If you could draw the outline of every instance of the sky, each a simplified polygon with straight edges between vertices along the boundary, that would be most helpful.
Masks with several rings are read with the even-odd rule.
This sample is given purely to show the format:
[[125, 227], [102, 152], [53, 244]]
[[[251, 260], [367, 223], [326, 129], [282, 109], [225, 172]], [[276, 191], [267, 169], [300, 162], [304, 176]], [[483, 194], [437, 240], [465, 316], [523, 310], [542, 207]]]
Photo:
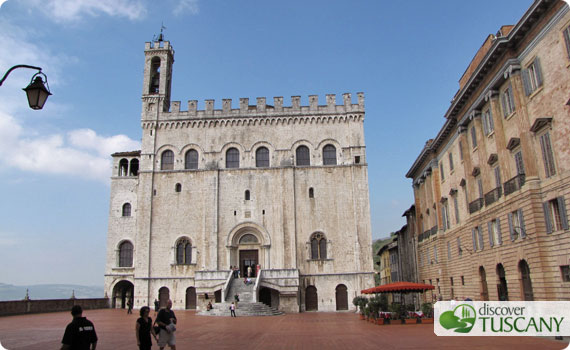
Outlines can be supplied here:
[[366, 100], [365, 132], [369, 178], [372, 238], [385, 237], [405, 224], [402, 214], [413, 202], [412, 181], [404, 177], [428, 138], [433, 138], [444, 123], [444, 115], [459, 87], [458, 81], [488, 34], [496, 33], [502, 24], [515, 24], [531, 4], [532, 0], [485, 0], [471, 1], [441, 0], [375, 1], [305, 0], [271, 1], [255, 0], [0, 0], [0, 75], [17, 63], [43, 67], [53, 94], [40, 112], [29, 109], [23, 88], [28, 85], [35, 71], [23, 69], [13, 71], [0, 89], [0, 284], [70, 283], [102, 286], [105, 262], [112, 152], [140, 149], [140, 119], [145, 41], [151, 41], [164, 23], [164, 34], [176, 50], [172, 84], [172, 101], [199, 100], [198, 109], [204, 109], [204, 99], [216, 99], [215, 108], [221, 108], [222, 98], [233, 98], [233, 108], [238, 108], [239, 98], [284, 96], [284, 105], [290, 105], [290, 96], [301, 95], [303, 105], [308, 105], [308, 95], [319, 95], [320, 104], [325, 104], [325, 94], [341, 94], [350, 91], [356, 104], [356, 92], [364, 91]]

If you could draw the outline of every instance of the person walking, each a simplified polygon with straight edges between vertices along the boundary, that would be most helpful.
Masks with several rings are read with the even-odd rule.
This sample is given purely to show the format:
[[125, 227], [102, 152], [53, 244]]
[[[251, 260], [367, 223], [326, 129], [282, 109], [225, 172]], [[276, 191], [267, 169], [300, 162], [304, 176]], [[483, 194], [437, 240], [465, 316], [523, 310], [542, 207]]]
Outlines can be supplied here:
[[152, 346], [151, 335], [152, 334], [156, 341], [157, 336], [152, 326], [152, 320], [149, 316], [150, 312], [150, 308], [147, 306], [143, 306], [140, 310], [140, 318], [137, 319], [136, 323], [135, 334], [136, 332], [137, 345], [140, 350], [150, 350]]
[[62, 345], [61, 350], [81, 349], [92, 350], [96, 350], [97, 340], [98, 340], [93, 323], [82, 316], [83, 309], [78, 305], [74, 305], [71, 310], [71, 314], [73, 318], [72, 322], [67, 325], [62, 341]]
[[239, 295], [236, 293], [234, 296], [235, 307], [237, 310], [239, 299]]
[[158, 299], [155, 299], [154, 303], [155, 311], [155, 315], [158, 312], [159, 308], [159, 303]]
[[233, 301], [232, 304], [230, 306], [231, 317], [237, 317], [235, 311], [235, 306]]
[[247, 269], [247, 277], [251, 277], [252, 271], [252, 270], [251, 266], [248, 266]]
[[127, 307], [128, 309], [127, 314], [132, 314], [133, 304], [132, 298], [131, 300], [130, 298], [127, 302]]
[[168, 300], [165, 308], [161, 308], [156, 318], [156, 322], [160, 329], [159, 334], [159, 338], [157, 343], [161, 350], [163, 350], [167, 344], [172, 350], [176, 350], [176, 340], [175, 335], [177, 319], [173, 311], [171, 310], [172, 306], [172, 301]]

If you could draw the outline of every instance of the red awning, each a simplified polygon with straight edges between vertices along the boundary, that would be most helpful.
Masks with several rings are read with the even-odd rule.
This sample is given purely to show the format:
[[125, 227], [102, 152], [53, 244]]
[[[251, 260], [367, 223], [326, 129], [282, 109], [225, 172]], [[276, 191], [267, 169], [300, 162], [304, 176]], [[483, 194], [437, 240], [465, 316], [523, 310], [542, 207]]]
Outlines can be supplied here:
[[395, 282], [388, 284], [382, 285], [371, 288], [366, 289], [361, 291], [362, 294], [384, 293], [399, 292], [397, 293], [414, 292], [418, 292], [435, 289], [435, 286], [427, 284], [408, 282]]

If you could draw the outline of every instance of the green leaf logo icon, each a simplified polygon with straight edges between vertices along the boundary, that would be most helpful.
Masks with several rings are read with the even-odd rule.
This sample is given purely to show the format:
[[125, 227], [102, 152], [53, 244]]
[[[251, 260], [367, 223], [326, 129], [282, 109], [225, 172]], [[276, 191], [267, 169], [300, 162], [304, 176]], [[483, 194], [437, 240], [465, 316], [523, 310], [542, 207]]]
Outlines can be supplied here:
[[475, 323], [476, 317], [476, 312], [474, 307], [470, 305], [466, 304], [461, 304], [452, 311], [447, 311], [442, 313], [439, 318], [439, 321], [442, 327], [449, 330], [453, 330], [459, 333], [466, 333], [470, 332], [473, 327]]

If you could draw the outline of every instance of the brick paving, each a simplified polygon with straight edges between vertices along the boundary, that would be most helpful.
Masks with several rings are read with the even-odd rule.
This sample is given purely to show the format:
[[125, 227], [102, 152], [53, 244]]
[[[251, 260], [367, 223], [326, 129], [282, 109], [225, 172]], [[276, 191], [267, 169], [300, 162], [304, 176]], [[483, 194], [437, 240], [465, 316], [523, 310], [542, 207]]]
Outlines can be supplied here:
[[[358, 315], [351, 313], [307, 313], [270, 317], [218, 317], [198, 316], [192, 311], [176, 311], [178, 321], [177, 341], [179, 350], [192, 349], [330, 349], [356, 350], [365, 349], [549, 349], [564, 349], [568, 344], [553, 340], [533, 337], [436, 337], [433, 332], [433, 325], [424, 324], [379, 326], [358, 319]], [[18, 316], [0, 317], [0, 343], [8, 350], [21, 349], [40, 350], [60, 348], [60, 343], [66, 324], [72, 319], [68, 312]], [[135, 322], [138, 317], [137, 309], [132, 315], [127, 315], [125, 310], [86, 310], [83, 315], [94, 322], [99, 338], [98, 349], [107, 350], [137, 350], [134, 330]], [[152, 349], [158, 349], [155, 343]]]

